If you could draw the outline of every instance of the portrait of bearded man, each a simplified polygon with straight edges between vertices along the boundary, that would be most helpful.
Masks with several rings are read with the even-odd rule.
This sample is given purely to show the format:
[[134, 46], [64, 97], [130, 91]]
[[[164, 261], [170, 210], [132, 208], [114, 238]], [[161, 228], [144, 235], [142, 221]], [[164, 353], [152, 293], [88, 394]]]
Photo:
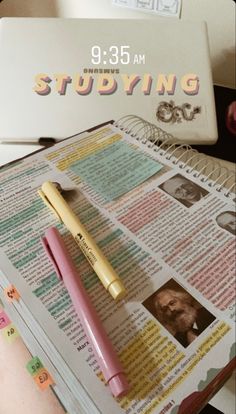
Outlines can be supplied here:
[[184, 291], [165, 288], [156, 293], [153, 298], [154, 306], [156, 317], [171, 334], [181, 343], [183, 347], [186, 347], [192, 343], [216, 318], [206, 309], [202, 306], [188, 293]]
[[208, 191], [198, 185], [190, 180], [184, 177], [179, 174], [177, 174], [166, 181], [160, 185], [161, 189], [181, 203], [186, 207], [189, 208], [209, 194]]

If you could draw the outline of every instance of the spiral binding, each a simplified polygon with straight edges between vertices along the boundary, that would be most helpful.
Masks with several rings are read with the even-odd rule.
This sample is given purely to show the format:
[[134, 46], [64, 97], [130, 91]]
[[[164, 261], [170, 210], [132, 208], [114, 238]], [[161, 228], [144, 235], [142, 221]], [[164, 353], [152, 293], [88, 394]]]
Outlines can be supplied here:
[[214, 187], [218, 192], [222, 192], [228, 199], [231, 196], [234, 200], [236, 187], [235, 178], [235, 171], [230, 170], [220, 164], [220, 162], [213, 158], [192, 148], [191, 146], [174, 137], [172, 134], [168, 133], [155, 125], [146, 121], [140, 117], [135, 115], [126, 115], [117, 120], [114, 124], [115, 126], [137, 140], [151, 148], [161, 156], [172, 162], [176, 166], [183, 170], [187, 173], [205, 183], [210, 187]]

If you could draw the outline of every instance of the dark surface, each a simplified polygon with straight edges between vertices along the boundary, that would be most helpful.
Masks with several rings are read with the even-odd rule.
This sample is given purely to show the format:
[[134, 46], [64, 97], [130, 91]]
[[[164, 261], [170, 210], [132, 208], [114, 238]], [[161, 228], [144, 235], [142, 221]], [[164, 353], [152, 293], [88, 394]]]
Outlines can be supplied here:
[[[203, 152], [208, 155], [234, 162], [236, 161], [236, 135], [234, 135], [227, 129], [225, 121], [227, 109], [230, 103], [236, 100], [236, 91], [232, 89], [227, 88], [218, 86], [214, 86], [215, 99], [217, 120], [218, 134], [218, 139], [217, 143], [211, 146], [199, 145], [193, 145], [198, 151]], [[214, 407], [209, 404], [207, 404], [203, 410], [198, 414], [225, 414], [220, 411]]]
[[216, 107], [217, 120], [218, 132], [218, 139], [217, 143], [211, 146], [201, 145], [193, 145], [193, 148], [195, 148], [199, 151], [204, 153], [208, 155], [234, 162], [236, 161], [236, 136], [229, 132], [226, 126], [225, 120], [227, 108], [232, 101], [236, 101], [236, 91], [232, 89], [227, 88], [218, 86], [214, 86], [215, 99]]
[[199, 414], [223, 414], [223, 413], [214, 407], [208, 404], [205, 407]]
[[[229, 132], [226, 126], [225, 120], [227, 108], [231, 102], [236, 100], [236, 91], [232, 89], [216, 86], [214, 86], [216, 109], [217, 120], [218, 134], [219, 137], [217, 143], [211, 146], [199, 145], [193, 145], [198, 151], [203, 152], [211, 156], [227, 160], [235, 163], [236, 157], [236, 136]], [[214, 407], [213, 407], [208, 403], [203, 410], [198, 414], [224, 414]]]

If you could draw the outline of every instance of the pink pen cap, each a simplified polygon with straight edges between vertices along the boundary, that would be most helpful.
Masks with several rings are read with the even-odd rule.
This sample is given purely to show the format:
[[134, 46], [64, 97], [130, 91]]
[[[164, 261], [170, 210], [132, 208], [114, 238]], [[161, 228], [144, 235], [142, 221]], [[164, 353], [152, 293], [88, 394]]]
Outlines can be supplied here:
[[115, 397], [120, 397], [124, 395], [128, 392], [129, 388], [124, 372], [123, 368], [114, 349], [98, 316], [96, 311], [91, 302], [87, 292], [84, 287], [77, 270], [67, 250], [63, 240], [56, 228], [52, 227], [46, 231], [42, 241], [47, 254], [53, 264], [58, 277], [63, 280], [70, 296], [75, 309], [89, 341], [94, 351], [98, 363], [106, 381], [109, 385], [112, 393]]

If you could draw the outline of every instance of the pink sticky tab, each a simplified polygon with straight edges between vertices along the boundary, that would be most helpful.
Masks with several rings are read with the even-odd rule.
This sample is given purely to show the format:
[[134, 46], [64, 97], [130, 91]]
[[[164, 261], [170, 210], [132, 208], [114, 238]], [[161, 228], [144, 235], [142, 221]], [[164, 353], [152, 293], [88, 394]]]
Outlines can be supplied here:
[[2, 329], [9, 325], [11, 322], [10, 320], [4, 311], [0, 312], [0, 329]]

